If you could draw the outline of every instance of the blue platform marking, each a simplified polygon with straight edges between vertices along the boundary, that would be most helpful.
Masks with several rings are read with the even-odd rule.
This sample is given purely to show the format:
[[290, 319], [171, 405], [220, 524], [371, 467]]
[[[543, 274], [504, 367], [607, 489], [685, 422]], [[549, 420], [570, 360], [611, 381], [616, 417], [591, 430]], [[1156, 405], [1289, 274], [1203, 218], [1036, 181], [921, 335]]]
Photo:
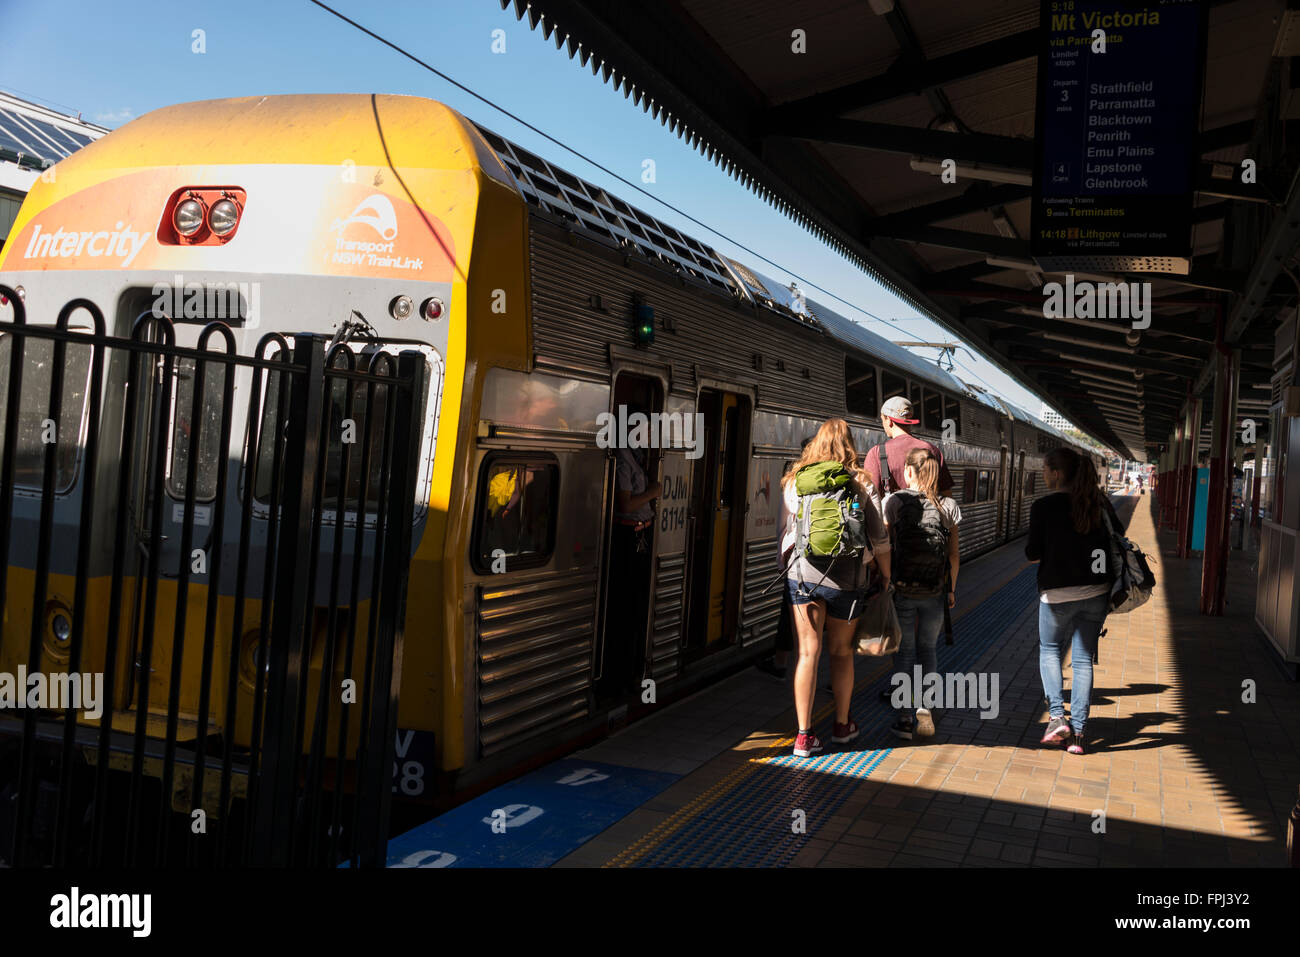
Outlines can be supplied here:
[[[671, 785], [681, 775], [648, 771], [571, 758], [553, 763], [480, 796], [388, 842], [388, 867], [549, 867]], [[504, 825], [504, 833], [493, 832], [494, 811], [497, 820]]]

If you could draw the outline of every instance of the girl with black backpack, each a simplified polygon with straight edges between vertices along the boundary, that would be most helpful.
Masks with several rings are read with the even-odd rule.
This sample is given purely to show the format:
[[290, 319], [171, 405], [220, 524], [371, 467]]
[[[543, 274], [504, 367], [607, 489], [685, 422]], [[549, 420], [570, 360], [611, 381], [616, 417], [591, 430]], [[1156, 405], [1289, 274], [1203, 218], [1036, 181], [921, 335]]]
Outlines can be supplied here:
[[[824, 750], [812, 727], [816, 675], [825, 631], [829, 655], [835, 713], [832, 743], [849, 743], [860, 734], [849, 713], [854, 682], [852, 643], [856, 619], [863, 610], [867, 568], [874, 564], [887, 585], [889, 577], [889, 540], [881, 519], [879, 495], [860, 466], [848, 424], [840, 417], [827, 420], [782, 477], [784, 508], [791, 518], [780, 549], [799, 647], [793, 685], [798, 729], [793, 755], [806, 758]], [[852, 538], [851, 547], [841, 547]]]
[[911, 740], [913, 733], [924, 738], [935, 734], [932, 711], [925, 706], [914, 670], [919, 653], [922, 675], [937, 673], [937, 641], [943, 628], [945, 609], [955, 605], [955, 586], [960, 565], [958, 527], [962, 516], [956, 500], [939, 494], [940, 462], [930, 448], [916, 447], [908, 453], [903, 474], [908, 487], [888, 495], [883, 503], [884, 516], [890, 535], [893, 559], [894, 603], [902, 635], [895, 660], [894, 699], [906, 709], [890, 729], [895, 736]]
[[[1046, 454], [1043, 470], [1044, 483], [1053, 492], [1032, 503], [1025, 557], [1039, 564], [1037, 579], [1039, 593], [1040, 673], [1050, 718], [1040, 743], [1050, 746], [1066, 745], [1069, 753], [1083, 755], [1092, 684], [1092, 666], [1100, 632], [1109, 609], [1114, 576], [1109, 532], [1102, 513], [1107, 511], [1116, 530], [1123, 527], [1106, 496], [1102, 492], [1093, 462], [1063, 446]], [[1067, 647], [1070, 651], [1072, 682], [1069, 720], [1064, 713], [1062, 659]]]

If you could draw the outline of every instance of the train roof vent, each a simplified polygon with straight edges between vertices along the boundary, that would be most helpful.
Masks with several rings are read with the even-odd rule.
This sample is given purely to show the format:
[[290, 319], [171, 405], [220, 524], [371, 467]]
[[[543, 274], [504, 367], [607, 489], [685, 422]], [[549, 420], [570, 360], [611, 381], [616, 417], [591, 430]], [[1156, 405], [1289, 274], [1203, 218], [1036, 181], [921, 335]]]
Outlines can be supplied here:
[[619, 200], [601, 188], [551, 164], [490, 130], [474, 124], [513, 175], [520, 191], [529, 204], [563, 218], [576, 228], [582, 229], [697, 281], [711, 285], [734, 295], [739, 292], [736, 282], [713, 251], [645, 212]]

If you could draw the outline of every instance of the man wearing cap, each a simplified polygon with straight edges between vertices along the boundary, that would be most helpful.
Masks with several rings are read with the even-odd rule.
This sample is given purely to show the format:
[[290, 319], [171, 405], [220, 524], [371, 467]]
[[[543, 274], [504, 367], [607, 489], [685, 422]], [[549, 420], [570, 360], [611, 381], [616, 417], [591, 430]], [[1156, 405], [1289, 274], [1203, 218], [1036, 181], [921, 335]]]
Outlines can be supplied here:
[[914, 416], [912, 403], [905, 397], [900, 395], [889, 398], [881, 408], [882, 427], [888, 438], [885, 444], [885, 451], [890, 475], [887, 482], [882, 482], [880, 474], [880, 458], [878, 448], [865, 451], [863, 464], [873, 483], [883, 490], [881, 495], [907, 487], [903, 474], [907, 455], [913, 448], [928, 448], [940, 462], [939, 489], [940, 495], [950, 495], [954, 486], [952, 476], [943, 461], [942, 452], [930, 442], [912, 435], [905, 426], [916, 425], [918, 421]]

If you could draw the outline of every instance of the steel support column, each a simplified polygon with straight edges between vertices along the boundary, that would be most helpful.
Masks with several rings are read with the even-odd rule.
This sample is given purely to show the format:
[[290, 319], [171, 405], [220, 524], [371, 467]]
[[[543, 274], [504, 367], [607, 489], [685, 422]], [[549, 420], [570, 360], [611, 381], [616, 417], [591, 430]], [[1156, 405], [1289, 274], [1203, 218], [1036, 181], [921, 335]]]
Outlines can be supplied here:
[[1205, 543], [1202, 561], [1202, 572], [1199, 612], [1204, 615], [1218, 616], [1223, 614], [1226, 586], [1226, 570], [1229, 548], [1228, 531], [1231, 501], [1230, 497], [1233, 450], [1235, 396], [1237, 388], [1236, 372], [1239, 367], [1239, 351], [1230, 350], [1223, 340], [1223, 324], [1220, 318], [1216, 337], [1212, 432], [1210, 448]]
[[1202, 400], [1194, 395], [1189, 402], [1185, 427], [1185, 446], [1179, 485], [1180, 489], [1180, 498], [1178, 520], [1178, 558], [1190, 558], [1195, 507], [1195, 491], [1197, 464], [1202, 416]]

